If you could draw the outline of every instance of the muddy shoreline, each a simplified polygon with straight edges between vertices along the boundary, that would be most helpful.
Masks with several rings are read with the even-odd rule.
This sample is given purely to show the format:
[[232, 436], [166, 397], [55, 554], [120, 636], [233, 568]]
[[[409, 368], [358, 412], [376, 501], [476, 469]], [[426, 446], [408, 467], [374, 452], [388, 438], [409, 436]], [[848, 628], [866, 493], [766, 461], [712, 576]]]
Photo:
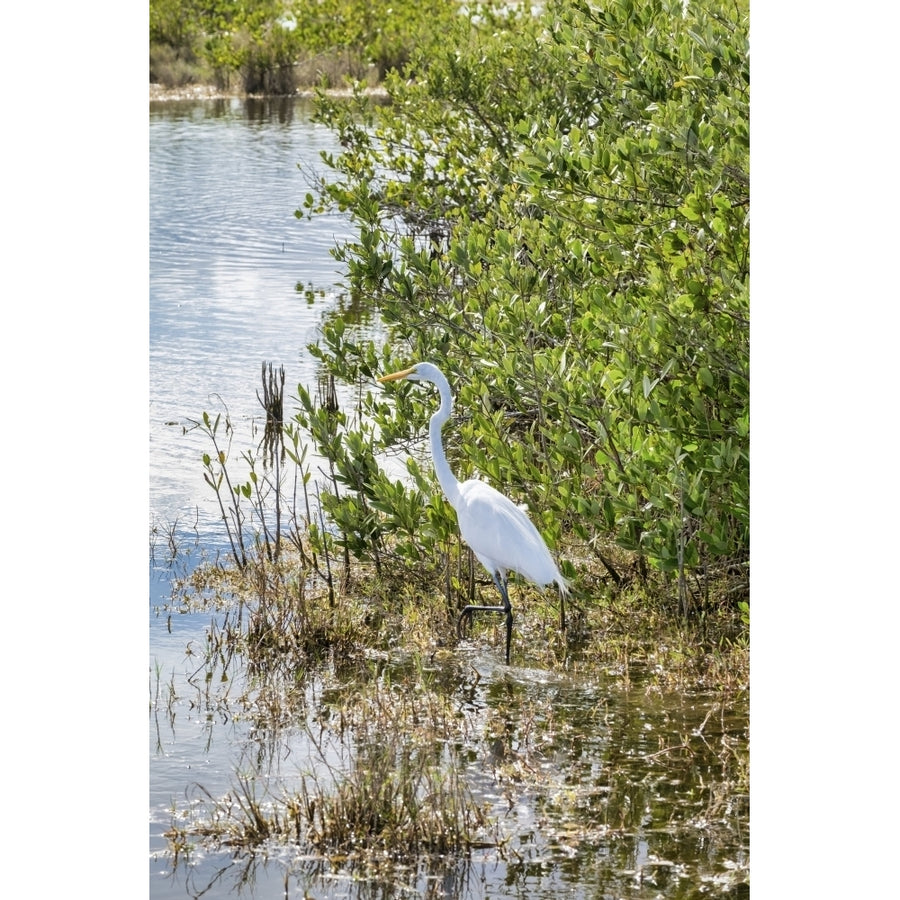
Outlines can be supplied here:
[[[272, 95], [247, 94], [238, 90], [221, 90], [212, 85], [187, 85], [176, 88], [167, 88], [160, 84], [150, 83], [149, 88], [149, 102], [156, 102], [199, 100], [230, 99], [277, 99]], [[288, 96], [301, 99], [315, 97], [316, 91], [311, 88], [298, 90]], [[331, 89], [326, 92], [329, 96], [339, 97], [344, 96], [352, 96], [353, 92], [349, 89]], [[386, 89], [377, 87], [367, 89], [366, 93], [375, 96], [387, 96]]]

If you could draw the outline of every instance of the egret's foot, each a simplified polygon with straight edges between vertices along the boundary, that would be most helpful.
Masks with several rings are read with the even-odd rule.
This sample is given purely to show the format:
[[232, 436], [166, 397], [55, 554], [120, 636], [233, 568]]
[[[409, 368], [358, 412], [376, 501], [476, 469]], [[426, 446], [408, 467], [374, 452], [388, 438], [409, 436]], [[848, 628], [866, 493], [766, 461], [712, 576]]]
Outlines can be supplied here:
[[464, 620], [468, 617], [470, 627], [471, 625], [473, 611], [470, 607], [466, 606], [460, 614], [457, 624], [457, 633], [459, 638], [463, 639], [463, 626]]
[[511, 607], [507, 605], [501, 606], [493, 606], [467, 605], [461, 612], [457, 624], [457, 632], [459, 639], [463, 639], [463, 622], [468, 617], [470, 625], [473, 616], [476, 611], [483, 612], [493, 612], [505, 614], [506, 622], [506, 664], [509, 665], [513, 616]]

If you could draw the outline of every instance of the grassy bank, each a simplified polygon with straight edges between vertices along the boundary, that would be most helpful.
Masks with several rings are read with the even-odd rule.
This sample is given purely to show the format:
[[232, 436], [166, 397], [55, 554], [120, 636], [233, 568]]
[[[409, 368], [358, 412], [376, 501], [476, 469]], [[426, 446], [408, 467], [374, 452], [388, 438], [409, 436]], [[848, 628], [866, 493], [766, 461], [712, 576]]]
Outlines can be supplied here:
[[[459, 603], [438, 587], [446, 581], [447, 573], [431, 588], [404, 576], [405, 566], [383, 566], [380, 575], [373, 567], [355, 562], [347, 569], [334, 559], [331, 587], [310, 569], [310, 553], [287, 552], [277, 560], [251, 555], [243, 568], [223, 562], [200, 567], [177, 587], [177, 610], [229, 610], [247, 626], [223, 633], [227, 654], [244, 653], [254, 669], [305, 668], [336, 656], [347, 663], [365, 658], [371, 651], [429, 656], [453, 652], [460, 644], [456, 629]], [[522, 582], [511, 581], [510, 593], [516, 615], [511, 663], [588, 674], [594, 671], [613, 672], [626, 679], [635, 668], [652, 672], [651, 681], [666, 689], [745, 690], [749, 683], [749, 633], [741, 613], [728, 598], [706, 607], [703, 617], [681, 620], [674, 600], [670, 608], [658, 601], [665, 586], [635, 579], [617, 587], [599, 563], [579, 559], [577, 583], [569, 599], [566, 631], [560, 632], [556, 596], [549, 591], [543, 593]], [[482, 616], [463, 640], [496, 652], [502, 662], [503, 617]], [[475, 598], [494, 603], [494, 588], [486, 575], [476, 574]], [[459, 559], [448, 559], [447, 566], [457, 569]]]

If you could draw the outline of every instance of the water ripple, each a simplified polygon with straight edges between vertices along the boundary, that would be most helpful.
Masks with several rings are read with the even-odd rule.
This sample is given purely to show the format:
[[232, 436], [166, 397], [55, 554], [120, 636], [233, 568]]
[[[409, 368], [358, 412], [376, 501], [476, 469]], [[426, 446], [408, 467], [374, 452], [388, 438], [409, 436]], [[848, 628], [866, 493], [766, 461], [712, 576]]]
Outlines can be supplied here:
[[[332, 134], [311, 122], [303, 103], [256, 105], [235, 101], [207, 101], [198, 103], [155, 105], [150, 114], [150, 395], [151, 517], [167, 521], [193, 515], [199, 503], [201, 518], [215, 522], [219, 515], [202, 475], [200, 457], [210, 449], [196, 432], [184, 431], [189, 420], [221, 410], [223, 402], [238, 430], [234, 445], [238, 452], [252, 445], [261, 412], [256, 395], [263, 360], [285, 366], [287, 387], [315, 378], [313, 362], [306, 352], [324, 312], [340, 293], [341, 270], [330, 253], [336, 242], [350, 235], [349, 222], [337, 214], [299, 221], [294, 214], [309, 189], [309, 175], [324, 172], [320, 151], [338, 151]], [[298, 285], [316, 288], [319, 302], [311, 304], [297, 290]]]

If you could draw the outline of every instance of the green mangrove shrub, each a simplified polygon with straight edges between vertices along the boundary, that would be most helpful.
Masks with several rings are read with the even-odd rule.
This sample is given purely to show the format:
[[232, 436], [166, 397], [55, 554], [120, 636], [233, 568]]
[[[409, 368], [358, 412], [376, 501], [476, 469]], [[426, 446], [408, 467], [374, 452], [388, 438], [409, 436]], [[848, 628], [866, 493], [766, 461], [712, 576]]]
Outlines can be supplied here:
[[[337, 248], [353, 291], [372, 298], [387, 329], [384, 342], [357, 336], [337, 318], [325, 324], [316, 351], [328, 375], [363, 385], [357, 421], [340, 423], [329, 444], [312, 428], [320, 450], [332, 453], [347, 492], [329, 508], [354, 537], [353, 552], [374, 554], [388, 535], [404, 534], [406, 555], [426, 557], [453, 529], [452, 513], [433, 490], [429, 466], [411, 462], [409, 483], [385, 478], [376, 462], [383, 451], [424, 435], [435, 398], [399, 387], [388, 397], [371, 381], [389, 368], [428, 358], [448, 373], [457, 395], [456, 419], [447, 432], [448, 453], [461, 479], [478, 473], [527, 504], [551, 544], [570, 542], [610, 564], [610, 543], [632, 554], [639, 567], [675, 574], [685, 612], [690, 608], [688, 585], [726, 571], [746, 580], [749, 555], [749, 57], [746, 1], [613, 0], [601, 7], [581, 0], [555, 0], [539, 15], [523, 9], [458, 19], [441, 44], [414, 58], [407, 74], [386, 77], [390, 104], [375, 104], [360, 91], [349, 104], [320, 96], [317, 116], [337, 132], [345, 151], [323, 159], [333, 172], [297, 215], [334, 207], [350, 212], [358, 237]], [[307, 402], [300, 424], [312, 425]]]
[[324, 80], [333, 88], [346, 75], [363, 79], [372, 70], [376, 79], [410, 64], [414, 51], [441, 39], [450, 22], [464, 14], [464, 7], [431, 0], [393, 0], [389, 2], [364, 2], [360, 0], [248, 0], [237, 5], [229, 0], [210, 0], [204, 4], [191, 0], [150, 0], [151, 76], [163, 77], [162, 61], [174, 57], [195, 63], [199, 72], [201, 62], [211, 69], [220, 85], [229, 86], [236, 77], [246, 92], [280, 94], [293, 93], [301, 77], [312, 84]]

